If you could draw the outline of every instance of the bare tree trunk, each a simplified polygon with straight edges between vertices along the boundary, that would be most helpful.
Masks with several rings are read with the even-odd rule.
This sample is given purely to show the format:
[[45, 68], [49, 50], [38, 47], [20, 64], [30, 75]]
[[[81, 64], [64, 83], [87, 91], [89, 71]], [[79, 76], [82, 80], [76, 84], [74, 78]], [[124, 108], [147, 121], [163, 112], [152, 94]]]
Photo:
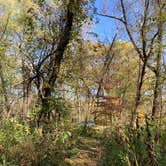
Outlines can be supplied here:
[[[159, 16], [158, 29], [157, 48], [156, 55], [157, 53], [156, 60], [155, 76], [155, 80], [154, 95], [153, 101], [152, 114], [152, 119], [154, 119], [154, 117], [161, 114], [162, 110], [162, 87], [161, 70], [162, 61], [163, 51], [163, 46], [162, 42], [163, 38], [163, 27], [164, 23], [162, 19], [162, 7], [159, 12]], [[158, 1], [158, 5], [160, 9], [160, 4]]]
[[162, 89], [160, 79], [160, 74], [156, 73], [155, 76], [155, 80], [154, 95], [153, 100], [152, 115], [152, 116], [153, 121], [155, 117], [160, 115], [160, 114], [162, 111]]
[[136, 91], [136, 95], [134, 108], [132, 113], [131, 122], [131, 126], [132, 128], [135, 124], [136, 118], [137, 109], [140, 103], [141, 97], [141, 90], [143, 85], [143, 81], [145, 74], [145, 73], [147, 62], [146, 58], [142, 65], [141, 66], [141, 61], [139, 65], [140, 65], [140, 70], [139, 72], [137, 86]]
[[3, 73], [2, 60], [0, 56], [0, 76], [2, 87], [4, 98], [4, 102], [6, 111], [9, 112], [10, 110], [10, 106], [8, 97], [6, 85]]
[[80, 96], [78, 92], [78, 88], [76, 91], [76, 95], [77, 99], [76, 98], [76, 103], [77, 107], [76, 105], [77, 109], [77, 121], [79, 124], [80, 120], [82, 120], [80, 114], [81, 116], [81, 101]]
[[25, 60], [23, 57], [22, 62], [22, 74], [23, 84], [22, 82], [23, 88], [23, 101], [22, 112], [22, 116], [23, 118], [26, 117], [28, 110], [28, 92], [29, 94], [28, 90], [27, 75], [27, 73], [28, 75], [27, 70], [25, 62]]
[[27, 104], [28, 106], [27, 101], [27, 97], [28, 93], [27, 95], [27, 89], [26, 76], [25, 61], [26, 60], [22, 59], [22, 72], [23, 86], [23, 102], [22, 111], [22, 115], [24, 118], [26, 111], [27, 113]]
[[31, 102], [31, 96], [32, 98], [31, 94], [32, 96], [31, 91], [31, 87], [29, 83], [29, 80], [28, 80], [30, 77], [30, 71], [28, 67], [27, 68], [25, 60], [23, 57], [22, 62], [22, 70], [23, 86], [23, 101], [22, 112], [22, 116], [24, 117], [28, 117], [29, 111], [29, 106]]

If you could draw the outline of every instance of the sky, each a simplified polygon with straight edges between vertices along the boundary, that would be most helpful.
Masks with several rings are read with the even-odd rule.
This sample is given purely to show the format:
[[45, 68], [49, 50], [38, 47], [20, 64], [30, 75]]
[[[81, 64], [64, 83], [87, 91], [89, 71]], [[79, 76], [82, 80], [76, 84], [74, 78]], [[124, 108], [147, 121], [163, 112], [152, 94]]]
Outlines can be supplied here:
[[[112, 40], [117, 31], [117, 25], [115, 20], [108, 18], [100, 16], [97, 16], [98, 20], [98, 23], [93, 26], [91, 30], [98, 35], [98, 38], [94, 40], [97, 41], [99, 41], [98, 40], [103, 42], [107, 42], [107, 38], [108, 39], [110, 44]], [[114, 13], [110, 13], [113, 11], [113, 7], [115, 6], [118, 1], [119, 0], [95, 0], [95, 7], [96, 7], [98, 12], [101, 13], [103, 13], [103, 9], [106, 9], [107, 11], [110, 15], [114, 15]], [[119, 24], [119, 25], [122, 30], [123, 31], [117, 33], [121, 35], [118, 36], [118, 40], [125, 41], [129, 41], [128, 35], [126, 34], [123, 24]], [[103, 2], [105, 2], [105, 7], [103, 7]], [[166, 49], [165, 48], [164, 53], [166, 55]], [[165, 56], [164, 57], [165, 62], [166, 60], [166, 56]]]
[[[98, 39], [102, 41], [109, 40], [107, 39], [112, 40], [113, 36], [115, 35], [116, 31], [115, 21], [111, 19], [100, 16], [97, 16], [98, 23], [93, 26], [92, 31], [97, 34], [98, 34]], [[103, 9], [103, 0], [96, 0], [95, 2], [95, 6], [99, 12]], [[116, 0], [112, 0], [111, 3], [114, 4], [114, 1]]]

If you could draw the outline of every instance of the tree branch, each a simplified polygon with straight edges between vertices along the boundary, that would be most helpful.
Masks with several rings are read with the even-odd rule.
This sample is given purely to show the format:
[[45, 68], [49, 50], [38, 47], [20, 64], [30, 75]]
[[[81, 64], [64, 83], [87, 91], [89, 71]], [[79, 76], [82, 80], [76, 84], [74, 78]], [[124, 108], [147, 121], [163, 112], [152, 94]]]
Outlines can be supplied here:
[[146, 0], [145, 3], [144, 11], [143, 22], [140, 33], [142, 41], [142, 49], [144, 58], [148, 57], [147, 56], [146, 51], [147, 42], [146, 39], [147, 41], [146, 36], [146, 28], [145, 30], [146, 26], [147, 18], [148, 14], [149, 2], [149, 0]]
[[126, 22], [121, 18], [120, 18], [113, 16], [99, 13], [95, 13], [95, 14], [100, 16], [109, 18], [117, 20], [125, 24]]
[[132, 42], [133, 45], [135, 49], [139, 55], [142, 60], [144, 61], [143, 55], [142, 54], [140, 50], [136, 44], [136, 42], [135, 42], [133, 37], [129, 29], [126, 15], [126, 10], [125, 9], [123, 0], [121, 0], [121, 5], [123, 16], [125, 23], [124, 24], [129, 37], [131, 42]]

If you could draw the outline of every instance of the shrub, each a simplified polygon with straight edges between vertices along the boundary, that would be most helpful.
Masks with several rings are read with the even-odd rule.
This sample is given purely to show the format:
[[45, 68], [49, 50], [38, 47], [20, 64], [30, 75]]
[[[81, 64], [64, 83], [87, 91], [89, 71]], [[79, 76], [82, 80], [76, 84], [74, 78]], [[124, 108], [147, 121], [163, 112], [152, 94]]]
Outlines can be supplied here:
[[110, 131], [110, 133], [104, 135], [108, 135], [103, 139], [103, 142], [105, 149], [102, 156], [100, 163], [100, 165], [106, 166], [109, 165], [119, 166], [134, 165], [144, 166], [157, 165], [162, 166], [166, 165], [166, 158], [164, 154], [165, 153], [166, 141], [165, 143], [166, 137], [164, 129], [160, 131], [161, 134], [158, 142], [155, 142], [155, 136], [157, 132], [157, 128], [154, 126], [150, 126], [150, 136], [147, 132], [146, 126], [142, 127], [143, 128], [132, 130], [132, 131], [127, 127], [114, 128], [114, 130]]

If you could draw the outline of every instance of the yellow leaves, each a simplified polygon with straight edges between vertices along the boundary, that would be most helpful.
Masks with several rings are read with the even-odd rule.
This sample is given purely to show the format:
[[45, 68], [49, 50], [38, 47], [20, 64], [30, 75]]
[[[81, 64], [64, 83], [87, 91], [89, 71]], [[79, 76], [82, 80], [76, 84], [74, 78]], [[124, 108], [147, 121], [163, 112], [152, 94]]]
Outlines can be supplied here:
[[15, 32], [18, 27], [16, 20], [17, 16], [18, 14], [19, 16], [20, 11], [20, 7], [18, 1], [16, 0], [5, 0], [7, 1], [3, 1], [1, 2], [0, 0], [0, 6], [1, 12], [0, 16], [2, 27], [2, 29], [7, 26], [8, 29], [12, 29], [14, 31], [15, 29]]
[[117, 94], [115, 90], [110, 90], [109, 95], [109, 96], [113, 97], [117, 97]]
[[19, 137], [25, 135], [26, 135], [30, 134], [30, 130], [29, 126], [25, 126], [21, 124], [18, 124], [18, 123], [14, 125], [14, 130], [16, 130], [18, 138]]
[[30, 9], [37, 10], [39, 8], [37, 4], [33, 3], [33, 2], [28, 0], [24, 0], [23, 6], [25, 11], [26, 9], [27, 13]]
[[9, 13], [13, 12], [16, 12], [18, 10], [16, 10], [18, 7], [18, 1], [16, 0], [4, 0], [6, 1], [2, 1], [0, 2], [0, 6], [2, 6], [3, 10], [3, 12]]
[[57, 8], [57, 7], [62, 5], [63, 4], [61, 0], [57, 1], [52, 0], [48, 0], [49, 7], [50, 6], [53, 8]]
[[138, 110], [137, 114], [137, 118], [141, 121], [143, 121], [145, 118], [145, 112], [142, 110]]
[[13, 127], [16, 129], [18, 129], [22, 127], [22, 125], [21, 124], [17, 124]]
[[113, 100], [115, 101], [113, 102], [115, 105], [119, 105], [120, 104], [120, 100], [118, 98]]

